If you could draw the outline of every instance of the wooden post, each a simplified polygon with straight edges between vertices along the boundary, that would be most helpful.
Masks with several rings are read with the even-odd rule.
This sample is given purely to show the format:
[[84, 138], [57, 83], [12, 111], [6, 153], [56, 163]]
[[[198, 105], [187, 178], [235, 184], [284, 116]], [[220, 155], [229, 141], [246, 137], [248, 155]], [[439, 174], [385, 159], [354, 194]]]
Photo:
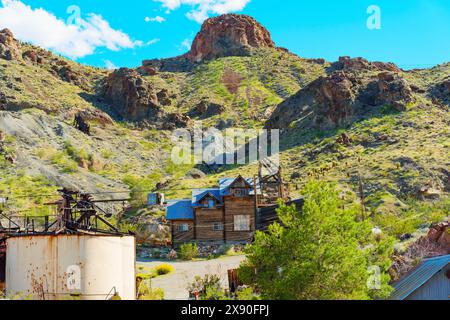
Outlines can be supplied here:
[[254, 192], [254, 230], [258, 229], [257, 228], [257, 224], [258, 216], [257, 211], [258, 213], [258, 202], [257, 185], [257, 179], [255, 174], [253, 178]]
[[175, 246], [174, 229], [174, 223], [175, 222], [171, 221], [170, 220], [171, 232], [172, 248], [176, 247]]
[[196, 229], [197, 223], [197, 219], [196, 210], [194, 207], [194, 216], [193, 231], [193, 235], [195, 242], [197, 239], [197, 227]]
[[222, 213], [223, 229], [223, 238], [225, 244], [227, 242], [226, 227], [226, 214], [225, 205], [225, 201], [224, 201], [222, 209]]
[[365, 198], [364, 193], [364, 187], [362, 178], [360, 174], [359, 175], [359, 188], [360, 198], [362, 209], [362, 220], [364, 221], [366, 218]]

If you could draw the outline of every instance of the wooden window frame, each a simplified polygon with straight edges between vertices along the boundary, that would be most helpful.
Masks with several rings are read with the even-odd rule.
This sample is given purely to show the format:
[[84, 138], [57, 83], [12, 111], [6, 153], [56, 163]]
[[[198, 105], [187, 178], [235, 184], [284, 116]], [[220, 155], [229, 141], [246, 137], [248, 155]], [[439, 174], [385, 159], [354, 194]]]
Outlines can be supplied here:
[[248, 196], [249, 194], [249, 192], [247, 188], [236, 188], [234, 189], [233, 190], [233, 195], [238, 198], [242, 198]]
[[[189, 224], [187, 223], [181, 223], [183, 224], [178, 224], [177, 227], [177, 231], [181, 233], [185, 233], [189, 232]], [[187, 227], [188, 228], [183, 228], [183, 227]]]
[[224, 229], [224, 224], [220, 222], [217, 222], [213, 224], [213, 231], [216, 232], [222, 232]]

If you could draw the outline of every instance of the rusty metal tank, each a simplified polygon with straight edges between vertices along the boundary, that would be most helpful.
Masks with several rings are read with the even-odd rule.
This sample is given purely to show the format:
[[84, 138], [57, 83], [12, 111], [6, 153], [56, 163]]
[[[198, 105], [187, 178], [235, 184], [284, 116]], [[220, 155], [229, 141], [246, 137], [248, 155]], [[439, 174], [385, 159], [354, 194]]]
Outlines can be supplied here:
[[25, 235], [8, 237], [6, 241], [6, 293], [11, 296], [43, 300], [59, 300], [70, 299], [93, 300], [102, 300], [120, 297], [124, 300], [135, 300], [135, 236], [121, 235], [123, 236], [78, 234], [61, 234], [59, 235]]

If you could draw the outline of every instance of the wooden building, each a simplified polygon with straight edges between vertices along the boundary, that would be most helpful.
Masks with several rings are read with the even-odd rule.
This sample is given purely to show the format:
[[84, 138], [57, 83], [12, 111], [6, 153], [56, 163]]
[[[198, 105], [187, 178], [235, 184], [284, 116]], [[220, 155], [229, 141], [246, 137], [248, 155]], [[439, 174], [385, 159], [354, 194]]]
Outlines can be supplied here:
[[168, 203], [167, 212], [167, 218], [171, 224], [172, 239], [174, 243], [179, 243], [192, 241], [207, 242], [227, 242], [231, 243], [242, 242], [247, 242], [251, 240], [255, 231], [256, 226], [255, 221], [256, 208], [255, 189], [255, 179], [246, 179], [240, 176], [234, 179], [225, 178], [219, 181], [219, 188], [193, 190], [192, 195], [192, 199], [176, 200]]

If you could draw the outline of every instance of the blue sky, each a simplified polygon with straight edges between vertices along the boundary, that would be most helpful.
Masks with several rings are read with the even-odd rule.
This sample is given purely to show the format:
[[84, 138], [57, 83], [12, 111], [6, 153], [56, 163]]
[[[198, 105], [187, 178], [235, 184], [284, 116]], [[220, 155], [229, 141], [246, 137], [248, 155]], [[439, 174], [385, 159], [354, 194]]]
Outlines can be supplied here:
[[[251, 15], [269, 29], [276, 44], [286, 48], [303, 57], [312, 58], [324, 58], [333, 62], [341, 55], [362, 56], [370, 60], [392, 61], [405, 68], [426, 67], [450, 61], [450, 0], [347, 0], [337, 1], [295, 0], [135, 0], [127, 2], [108, 0], [0, 0], [0, 28], [9, 27], [19, 39], [44, 46], [82, 63], [105, 67], [139, 66], [143, 59], [171, 57], [184, 53], [200, 28], [203, 19], [223, 13], [233, 12]], [[381, 29], [370, 30], [367, 26], [367, 8], [375, 4], [380, 10]], [[73, 10], [66, 12], [71, 5]]]

